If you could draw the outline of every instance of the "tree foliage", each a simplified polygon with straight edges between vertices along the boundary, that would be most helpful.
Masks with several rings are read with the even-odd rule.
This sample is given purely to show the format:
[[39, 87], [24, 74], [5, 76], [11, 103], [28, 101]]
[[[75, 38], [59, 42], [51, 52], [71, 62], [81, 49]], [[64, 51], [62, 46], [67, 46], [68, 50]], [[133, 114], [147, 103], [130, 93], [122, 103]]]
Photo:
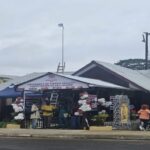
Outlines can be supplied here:
[[3, 83], [8, 81], [9, 79], [8, 78], [0, 77], [0, 83]]
[[[114, 64], [118, 65], [128, 68], [135, 70], [144, 70], [145, 68], [145, 59], [128, 59], [124, 60], [121, 60], [118, 62]], [[150, 61], [148, 61], [148, 69], [150, 69]]]

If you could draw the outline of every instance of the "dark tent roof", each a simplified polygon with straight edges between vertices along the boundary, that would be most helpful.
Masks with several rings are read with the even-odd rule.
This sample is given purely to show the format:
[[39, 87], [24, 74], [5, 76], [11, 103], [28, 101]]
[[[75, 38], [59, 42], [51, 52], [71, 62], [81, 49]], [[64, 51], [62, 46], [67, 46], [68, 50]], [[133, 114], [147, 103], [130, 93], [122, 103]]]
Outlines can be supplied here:
[[0, 98], [12, 98], [17, 97], [22, 95], [22, 92], [16, 91], [14, 90], [16, 89], [8, 87], [4, 89], [5, 90], [0, 91]]
[[26, 98], [27, 97], [29, 97], [36, 98], [44, 96], [42, 95], [44, 94], [40, 93], [28, 92], [30, 93], [25, 93]]

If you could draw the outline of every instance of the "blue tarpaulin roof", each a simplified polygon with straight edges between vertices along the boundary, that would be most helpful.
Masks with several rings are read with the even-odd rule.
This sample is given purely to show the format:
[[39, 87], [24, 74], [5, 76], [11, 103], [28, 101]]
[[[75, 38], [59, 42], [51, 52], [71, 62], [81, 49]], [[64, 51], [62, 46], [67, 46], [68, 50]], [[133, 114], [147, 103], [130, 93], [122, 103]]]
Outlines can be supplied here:
[[[20, 91], [15, 91], [15, 88], [12, 88], [8, 87], [4, 89], [5, 90], [0, 91], [0, 98], [13, 98], [21, 96], [23, 96], [22, 92]], [[40, 97], [43, 95], [40, 93], [36, 93], [31, 92], [24, 94], [29, 97]]]
[[11, 98], [15, 97], [22, 96], [22, 92], [16, 91], [14, 90], [16, 89], [8, 87], [4, 89], [5, 90], [0, 91], [0, 98]]

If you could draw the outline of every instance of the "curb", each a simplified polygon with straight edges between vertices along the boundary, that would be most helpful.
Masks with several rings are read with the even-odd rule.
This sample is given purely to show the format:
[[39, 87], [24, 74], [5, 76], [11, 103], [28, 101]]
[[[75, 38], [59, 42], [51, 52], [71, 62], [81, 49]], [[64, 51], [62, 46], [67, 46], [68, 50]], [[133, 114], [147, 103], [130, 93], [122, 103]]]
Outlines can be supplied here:
[[127, 135], [61, 135], [55, 134], [57, 135], [53, 134], [55, 135], [49, 135], [33, 134], [10, 134], [12, 133], [8, 134], [4, 134], [6, 133], [2, 134], [1, 132], [0, 137], [14, 137], [18, 138], [16, 137], [29, 138], [42, 138], [46, 139], [44, 138], [51, 139], [69, 139], [67, 140], [72, 139], [90, 139], [105, 140], [150, 140], [150, 136], [137, 136], [129, 135], [131, 136]]

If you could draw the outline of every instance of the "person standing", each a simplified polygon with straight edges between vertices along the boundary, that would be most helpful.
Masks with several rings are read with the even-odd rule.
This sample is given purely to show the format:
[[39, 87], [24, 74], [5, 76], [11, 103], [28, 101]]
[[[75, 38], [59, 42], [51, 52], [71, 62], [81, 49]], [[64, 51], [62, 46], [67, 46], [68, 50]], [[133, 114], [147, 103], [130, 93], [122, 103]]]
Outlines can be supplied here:
[[78, 100], [78, 103], [80, 106], [78, 109], [79, 112], [82, 112], [79, 114], [82, 114], [82, 124], [83, 128], [86, 128], [84, 129], [89, 130], [90, 127], [88, 119], [88, 112], [91, 111], [91, 107], [89, 99], [89, 96], [87, 92], [84, 92], [80, 94], [80, 100]]
[[144, 104], [141, 106], [141, 108], [138, 112], [139, 117], [140, 121], [141, 122], [139, 127], [141, 131], [142, 130], [145, 130], [148, 124], [148, 122], [150, 118], [150, 111], [148, 105]]
[[61, 106], [60, 104], [58, 117], [59, 121], [59, 127], [62, 128], [67, 128], [68, 124], [68, 115], [69, 115], [64, 106], [62, 104]]
[[34, 101], [31, 107], [31, 114], [30, 118], [32, 122], [32, 127], [34, 130], [37, 126], [37, 122], [39, 118], [40, 120], [40, 116], [39, 109]]
[[41, 108], [43, 115], [43, 128], [49, 128], [50, 126], [50, 124], [52, 119], [53, 113], [54, 108], [55, 110], [55, 106], [51, 105], [49, 101], [50, 100], [46, 100], [44, 106], [43, 104]]

